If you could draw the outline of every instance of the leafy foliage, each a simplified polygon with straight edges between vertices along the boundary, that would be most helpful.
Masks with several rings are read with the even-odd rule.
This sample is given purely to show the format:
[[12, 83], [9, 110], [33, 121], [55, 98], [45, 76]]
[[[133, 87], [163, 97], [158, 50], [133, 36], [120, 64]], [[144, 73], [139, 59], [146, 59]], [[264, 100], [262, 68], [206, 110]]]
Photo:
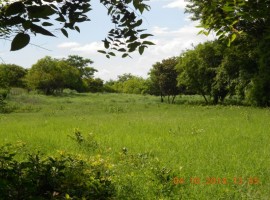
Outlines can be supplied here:
[[269, 45], [264, 44], [269, 44], [270, 30], [270, 19], [269, 15], [270, 1], [266, 0], [259, 1], [243, 0], [224, 0], [220, 1], [208, 0], [188, 0], [189, 4], [186, 11], [192, 14], [192, 20], [200, 20], [200, 27], [204, 29], [200, 33], [208, 34], [213, 30], [220, 39], [229, 38], [229, 45], [233, 41], [240, 35], [244, 33], [257, 42], [258, 56], [260, 60], [258, 70], [258, 74], [251, 85], [253, 88], [250, 96], [254, 103], [262, 106], [269, 105], [270, 98], [269, 94], [270, 90], [269, 87], [270, 77], [265, 75], [269, 73], [269, 62], [267, 58], [269, 55], [265, 52], [269, 52]]
[[31, 68], [27, 74], [25, 78], [27, 84], [30, 89], [35, 89], [43, 91], [46, 94], [62, 93], [63, 89], [67, 88], [81, 92], [102, 92], [103, 82], [101, 79], [94, 79], [94, 73], [98, 71], [92, 67], [87, 66], [89, 63], [93, 63], [90, 59], [86, 59], [82, 57], [76, 55], [72, 55], [65, 59], [54, 59], [48, 56], [40, 60], [35, 64]]
[[45, 156], [38, 153], [29, 154], [25, 160], [20, 161], [14, 157], [20, 152], [21, 145], [13, 146], [9, 144], [0, 147], [0, 188], [1, 198], [6, 200], [13, 199], [108, 199], [115, 196], [115, 190], [110, 176], [110, 164], [99, 156], [88, 159], [78, 155], [71, 155], [62, 153], [58, 156]]
[[0, 64], [0, 88], [21, 87], [25, 87], [24, 81], [23, 79], [27, 72], [27, 70], [17, 65], [11, 64]]
[[0, 87], [0, 113], [5, 113], [6, 108], [6, 104], [5, 100], [8, 94], [8, 90], [6, 89], [1, 89]]
[[30, 88], [34, 89], [38, 89], [44, 91], [45, 94], [52, 94], [56, 92], [61, 92], [65, 88], [75, 89], [76, 87], [80, 82], [80, 74], [79, 70], [69, 65], [67, 62], [51, 58], [52, 57], [46, 57], [42, 59], [41, 59], [34, 65], [32, 67], [29, 71], [26, 77], [27, 83]]
[[108, 81], [104, 86], [105, 91], [112, 92], [124, 93], [133, 94], [143, 94], [148, 93], [148, 89], [147, 80], [146, 80], [141, 77], [133, 75], [129, 73], [126, 73], [122, 75], [119, 75], [117, 80], [115, 81]]
[[[161, 99], [162, 103], [163, 102], [163, 98], [164, 96], [168, 96], [168, 103], [174, 103], [175, 96], [180, 92], [178, 87], [177, 84], [177, 76], [178, 74], [175, 68], [178, 62], [176, 57], [172, 57], [172, 58], [165, 59], [160, 62], [155, 63], [149, 73], [152, 86], [155, 95], [160, 95]], [[172, 96], [172, 100], [170, 102], [170, 96]]]
[[202, 95], [207, 103], [209, 102], [208, 96], [211, 96], [212, 88], [213, 83], [214, 85], [216, 75], [217, 73], [217, 69], [220, 65], [222, 60], [222, 50], [221, 52], [222, 47], [219, 46], [217, 42], [213, 43], [214, 42], [209, 42], [196, 46], [193, 50], [189, 50], [182, 54], [179, 60], [177, 67], [179, 73], [178, 80], [178, 84], [198, 94]]
[[97, 70], [88, 66], [89, 64], [93, 64], [94, 62], [90, 59], [86, 59], [80, 56], [76, 55], [69, 55], [67, 59], [62, 59], [65, 61], [70, 65], [76, 68], [80, 71], [81, 78], [93, 78], [94, 73], [98, 71]]
[[85, 81], [87, 85], [87, 89], [86, 91], [94, 93], [101, 92], [103, 92], [103, 80], [99, 78], [87, 78], [89, 79], [85, 79]]
[[269, 12], [270, 2], [266, 0], [261, 1], [239, 0], [224, 0], [218, 1], [210, 0], [188, 0], [189, 4], [188, 4], [186, 12], [193, 14], [191, 19], [200, 21], [200, 27], [204, 29], [203, 33], [208, 33], [213, 30], [221, 38], [229, 37], [230, 42], [234, 40], [237, 36], [243, 32], [247, 33], [247, 34], [260, 39], [260, 38], [269, 36], [270, 32], [269, 31]]
[[[77, 1], [71, 0], [66, 1], [62, 0], [50, 0], [45, 1], [37, 0], [32, 1], [28, 0], [23, 1], [5, 1], [0, 3], [0, 37], [7, 39], [16, 34], [12, 40], [11, 51], [22, 49], [30, 43], [30, 35], [32, 34], [36, 35], [55, 36], [49, 28], [55, 27], [56, 30], [60, 30], [64, 36], [68, 37], [68, 30], [75, 30], [80, 33], [80, 29], [77, 24], [84, 22], [89, 21], [87, 14], [91, 9], [90, 1], [86, 0]], [[115, 55], [114, 51], [121, 52], [123, 57], [129, 56], [129, 54], [137, 49], [141, 55], [145, 51], [143, 50], [154, 43], [144, 40], [148, 37], [153, 35], [144, 33], [145, 29], [140, 29], [143, 21], [137, 13], [137, 11], [141, 14], [146, 10], [151, 8], [143, 2], [146, 0], [122, 0], [118, 1], [100, 0], [100, 3], [104, 5], [108, 10], [107, 15], [111, 16], [111, 20], [115, 27], [109, 31], [108, 36], [103, 40], [106, 51], [102, 50], [99, 52], [105, 53], [108, 58]]]

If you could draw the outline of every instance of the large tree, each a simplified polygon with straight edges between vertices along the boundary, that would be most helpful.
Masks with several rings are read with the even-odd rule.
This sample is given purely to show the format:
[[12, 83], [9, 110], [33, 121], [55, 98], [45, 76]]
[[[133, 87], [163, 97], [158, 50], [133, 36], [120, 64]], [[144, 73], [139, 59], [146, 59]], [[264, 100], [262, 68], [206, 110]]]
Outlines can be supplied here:
[[80, 71], [81, 78], [93, 78], [94, 73], [98, 71], [92, 67], [89, 66], [89, 64], [93, 64], [94, 63], [91, 59], [87, 59], [77, 55], [69, 55], [67, 59], [64, 59], [68, 64], [74, 67]]
[[80, 78], [80, 74], [79, 70], [70, 65], [66, 62], [62, 60], [58, 60], [47, 56], [47, 57], [41, 59], [35, 64], [31, 68], [26, 76], [26, 80], [29, 88], [33, 89], [37, 89], [43, 91], [46, 95], [52, 94], [56, 92], [62, 92], [64, 88], [76, 89], [81, 83]]
[[0, 64], [0, 88], [19, 87], [25, 87], [25, 85], [23, 79], [27, 72], [27, 70], [20, 66], [12, 64]]
[[199, 20], [201, 28], [208, 32], [212, 31], [216, 32], [218, 36], [222, 37], [228, 37], [232, 40], [236, 39], [236, 36], [244, 32], [247, 34], [260, 39], [268, 37], [270, 34], [270, 17], [269, 13], [270, 7], [270, 0], [218, 0], [220, 1], [212, 0], [186, 0], [190, 3], [187, 6], [186, 12], [191, 13], [193, 20]]
[[216, 104], [219, 98], [224, 99], [225, 96], [220, 94], [221, 88], [217, 88], [216, 94], [212, 94], [212, 89], [215, 84], [215, 79], [217, 72], [218, 68], [220, 65], [223, 57], [222, 46], [216, 41], [212, 42], [205, 42], [207, 43], [197, 45], [194, 49], [188, 50], [181, 55], [178, 63], [176, 67], [179, 73], [178, 78], [178, 82], [179, 86], [185, 87], [189, 90], [201, 95], [202, 95], [207, 104], [213, 96], [216, 96]]
[[[89, 21], [87, 14], [91, 9], [91, 0], [85, 0], [19, 0], [17, 1], [5, 0], [0, 2], [0, 38], [8, 40], [12, 40], [11, 47], [12, 51], [21, 49], [30, 43], [30, 36], [40, 34], [48, 36], [55, 36], [49, 28], [55, 27], [53, 28], [60, 31], [68, 38], [68, 30], [75, 30], [80, 32], [79, 23]], [[151, 34], [144, 33], [144, 29], [140, 28], [142, 24], [142, 20], [138, 13], [142, 14], [145, 10], [149, 10], [151, 8], [143, 2], [146, 0], [100, 0], [100, 3], [106, 7], [107, 13], [115, 27], [108, 32], [108, 36], [103, 40], [106, 51], [100, 51], [101, 53], [105, 53], [107, 57], [114, 56], [116, 51], [121, 52], [123, 57], [128, 56], [130, 52], [137, 50], [142, 54], [145, 48], [154, 43], [144, 40]]]
[[[156, 95], [160, 95], [161, 99], [161, 102], [165, 101], [163, 100], [164, 96], [168, 96], [168, 103], [174, 103], [175, 98], [179, 93], [179, 89], [177, 85], [177, 76], [178, 74], [175, 68], [178, 62], [176, 57], [172, 57], [172, 58], [165, 59], [160, 62], [155, 63], [149, 73], [151, 82], [152, 84], [152, 88], [157, 92]], [[170, 97], [172, 97], [171, 101]]]
[[253, 39], [257, 41], [258, 54], [259, 58], [259, 63], [258, 72], [252, 81], [253, 82], [252, 86], [251, 98], [257, 105], [266, 106], [270, 106], [270, 59], [270, 17], [269, 13], [270, 9], [270, 0], [222, 0], [218, 1], [214, 0], [188, 0], [189, 4], [187, 7], [187, 12], [192, 14], [192, 20], [200, 20], [200, 27], [204, 29], [200, 32], [207, 34], [212, 31], [216, 32], [220, 39], [225, 38], [229, 38], [229, 45], [238, 36], [244, 33]]

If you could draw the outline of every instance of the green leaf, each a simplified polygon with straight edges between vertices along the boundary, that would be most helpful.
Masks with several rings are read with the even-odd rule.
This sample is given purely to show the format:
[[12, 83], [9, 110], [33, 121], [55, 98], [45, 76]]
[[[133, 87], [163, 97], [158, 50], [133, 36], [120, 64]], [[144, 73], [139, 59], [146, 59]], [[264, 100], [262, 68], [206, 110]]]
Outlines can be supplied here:
[[133, 0], [133, 5], [135, 9], [138, 9], [140, 4], [140, 0]]
[[12, 26], [25, 22], [25, 19], [22, 18], [18, 16], [14, 16], [16, 17], [11, 17], [10, 19], [6, 20], [6, 23], [4, 24], [11, 26]]
[[142, 14], [145, 8], [145, 5], [141, 4], [137, 6], [139, 7], [138, 8], [141, 14]]
[[61, 22], [65, 22], [66, 21], [64, 17], [62, 16], [59, 17], [54, 20]]
[[22, 33], [18, 33], [13, 40], [11, 44], [11, 51], [15, 51], [23, 48], [29, 44], [30, 40], [30, 36], [28, 34]]
[[233, 42], [236, 38], [237, 36], [234, 32], [231, 36], [231, 42]]
[[99, 53], [106, 54], [106, 51], [102, 50], [98, 50]]
[[231, 45], [231, 39], [229, 38], [228, 40], [227, 47], [230, 47]]
[[31, 30], [37, 33], [38, 33], [49, 36], [54, 36], [54, 37], [56, 36], [52, 34], [52, 33], [45, 29], [40, 26], [33, 24], [32, 24], [30, 28], [31, 28]]
[[141, 43], [137, 42], [133, 42], [135, 43], [130, 43], [129, 46], [128, 44], [129, 52], [132, 52], [136, 50], [137, 48]]
[[80, 28], [77, 26], [74, 27], [76, 31], [80, 33]]
[[122, 52], [126, 52], [127, 50], [125, 48], [121, 48], [116, 51]]
[[139, 54], [142, 55], [146, 46], [140, 46], [139, 49]]
[[124, 58], [128, 56], [129, 54], [126, 53], [122, 55], [122, 58]]
[[139, 25], [140, 27], [143, 22], [143, 20], [141, 19], [137, 21], [133, 26], [138, 27]]
[[107, 53], [112, 56], [116, 56], [115, 53], [111, 52]]
[[44, 22], [43, 21], [42, 26], [52, 26], [53, 24], [48, 22]]
[[63, 34], [64, 35], [68, 38], [68, 32], [63, 28], [62, 27], [61, 31]]
[[20, 1], [19, 2], [15, 2], [8, 6], [6, 10], [6, 13], [4, 13], [8, 16], [17, 14], [22, 13], [24, 13], [25, 9], [25, 8], [24, 4]]
[[141, 34], [140, 37], [140, 39], [144, 39], [150, 36], [154, 36], [151, 34]]
[[26, 21], [22, 23], [23, 28], [26, 30], [30, 29], [32, 24], [32, 22], [28, 21]]
[[42, 5], [40, 6], [31, 6], [27, 8], [28, 12], [30, 18], [44, 18], [52, 15], [56, 13], [56, 11], [55, 10], [50, 7], [52, 6], [46, 5]]
[[149, 41], [143, 41], [142, 45], [143, 44], [148, 45], [155, 45], [153, 42]]
[[107, 50], [108, 49], [110, 44], [106, 38], [103, 42], [104, 42], [104, 46]]
[[227, 5], [226, 5], [221, 9], [224, 10], [226, 12], [233, 12], [235, 10], [233, 6]]

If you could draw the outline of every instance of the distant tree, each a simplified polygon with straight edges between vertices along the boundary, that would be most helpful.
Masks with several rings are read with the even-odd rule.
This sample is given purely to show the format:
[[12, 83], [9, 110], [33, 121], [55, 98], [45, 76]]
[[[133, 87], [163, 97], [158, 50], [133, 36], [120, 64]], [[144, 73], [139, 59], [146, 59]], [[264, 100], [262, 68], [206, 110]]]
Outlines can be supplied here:
[[122, 83], [128, 80], [137, 77], [135, 76], [130, 73], [125, 73], [123, 74], [118, 76], [117, 81], [118, 82], [122, 82]]
[[104, 84], [102, 79], [98, 78], [90, 78], [85, 80], [87, 84], [87, 91], [94, 93], [101, 92], [103, 92], [103, 84]]
[[146, 80], [140, 77], [137, 77], [135, 76], [123, 82], [123, 90], [122, 88], [123, 93], [136, 94], [145, 94], [147, 91], [147, 87]]
[[103, 91], [109, 93], [116, 93], [119, 92], [114, 89], [116, 88], [113, 88], [113, 87], [116, 82], [115, 80], [108, 80], [110, 81], [106, 81], [103, 86]]
[[62, 92], [64, 88], [66, 88], [75, 89], [80, 82], [80, 74], [79, 70], [71, 66], [66, 62], [61, 60], [54, 59], [48, 56], [42, 59], [41, 59], [35, 64], [31, 68], [26, 76], [26, 80], [29, 87], [33, 89], [37, 89], [43, 91], [46, 95], [52, 94], [56, 92]]
[[[57, 86], [61, 87], [61, 90], [65, 88], [73, 89], [76, 90], [81, 87], [81, 80], [79, 71], [72, 66], [67, 63], [66, 62], [61, 60], [57, 60], [57, 66], [59, 69], [59, 78], [60, 78], [59, 82], [60, 84]], [[61, 83], [60, 81], [61, 79]]]
[[[188, 50], [181, 55], [178, 63], [176, 67], [179, 74], [178, 77], [178, 86], [184, 86], [198, 94], [202, 95], [206, 102], [209, 103], [211, 97], [214, 97], [214, 103], [217, 103], [220, 98], [221, 102], [224, 99], [228, 92], [226, 89], [226, 84], [225, 86], [221, 85], [217, 85], [216, 78], [217, 71], [222, 61], [223, 57], [223, 46], [217, 41], [212, 42], [205, 42], [207, 43], [197, 45], [194, 49]], [[212, 89], [215, 88], [215, 90]]]
[[[168, 103], [174, 103], [175, 98], [179, 93], [179, 88], [177, 85], [177, 76], [178, 74], [175, 68], [178, 62], [176, 57], [172, 57], [172, 58], [165, 59], [160, 62], [155, 63], [149, 73], [150, 77], [150, 79], [153, 85], [152, 88], [156, 88], [155, 89], [159, 94], [161, 98], [161, 102], [165, 101], [163, 99], [166, 95], [168, 98]], [[172, 99], [169, 98], [172, 97]]]
[[130, 73], [126, 73], [122, 75], [119, 75], [117, 80], [111, 80], [106, 82], [104, 86], [104, 90], [107, 92], [127, 93], [130, 94], [144, 94], [148, 93], [148, 89], [147, 80], [141, 77], [133, 75]]
[[67, 59], [63, 59], [68, 62], [69, 65], [74, 67], [78, 69], [80, 71], [81, 77], [82, 78], [93, 78], [94, 73], [98, 71], [97, 70], [93, 68], [88, 66], [90, 63], [90, 65], [94, 63], [92, 60], [83, 58], [83, 57], [76, 55], [69, 55]]
[[20, 66], [12, 64], [0, 64], [0, 87], [4, 88], [11, 87], [21, 87], [21, 88], [25, 87], [25, 85], [23, 79], [27, 72], [27, 70]]

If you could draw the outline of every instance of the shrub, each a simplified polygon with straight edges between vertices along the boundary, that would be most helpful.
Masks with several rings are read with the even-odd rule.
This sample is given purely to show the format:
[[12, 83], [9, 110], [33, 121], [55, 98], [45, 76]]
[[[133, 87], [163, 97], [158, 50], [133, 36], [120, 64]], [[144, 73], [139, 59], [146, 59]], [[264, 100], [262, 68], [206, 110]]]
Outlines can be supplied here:
[[99, 156], [100, 155], [87, 159], [80, 155], [73, 155], [61, 153], [57, 157], [49, 156], [45, 156], [40, 153], [32, 154], [22, 161], [15, 158], [15, 157], [18, 152], [16, 146], [8, 144], [0, 147], [0, 199], [10, 200], [29, 199], [101, 199], [109, 199], [113, 197], [115, 193], [114, 186], [111, 181], [110, 168], [110, 164]]
[[9, 92], [9, 90], [7, 89], [1, 89], [0, 87], [0, 99], [5, 100], [6, 99]]

